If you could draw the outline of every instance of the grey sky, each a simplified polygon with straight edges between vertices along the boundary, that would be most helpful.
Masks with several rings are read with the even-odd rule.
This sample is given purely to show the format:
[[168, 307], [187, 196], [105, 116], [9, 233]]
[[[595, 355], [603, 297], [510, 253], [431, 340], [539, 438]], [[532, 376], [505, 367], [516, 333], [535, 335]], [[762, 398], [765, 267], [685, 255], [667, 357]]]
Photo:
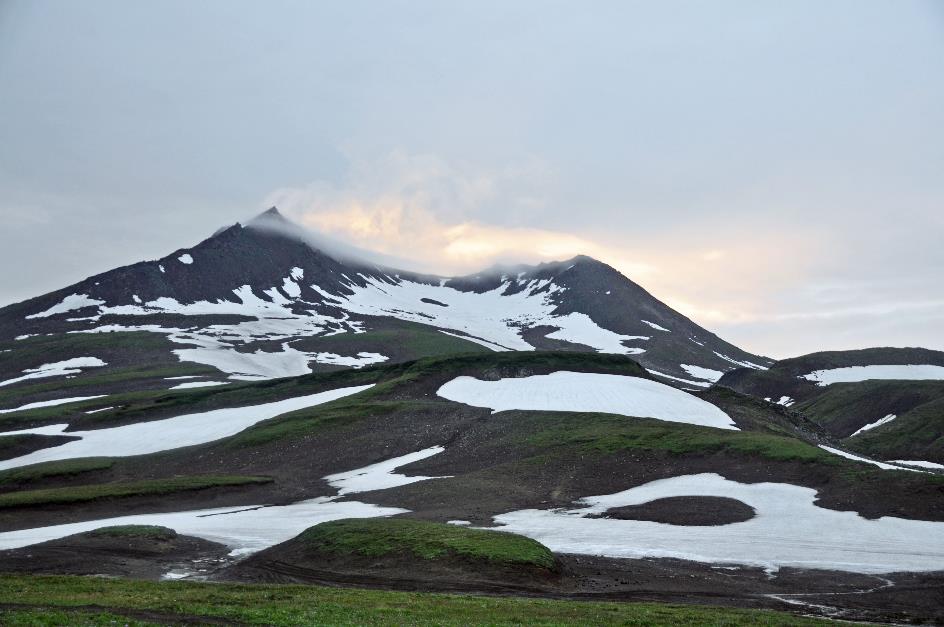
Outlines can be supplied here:
[[277, 202], [295, 218], [349, 242], [416, 259], [416, 267], [458, 273], [503, 257], [535, 258], [584, 252], [610, 262], [681, 311], [747, 349], [779, 357], [821, 349], [889, 345], [944, 345], [944, 3], [900, 0], [687, 2], [172, 2], [0, 0], [0, 303], [18, 301], [124, 263], [160, 256]]

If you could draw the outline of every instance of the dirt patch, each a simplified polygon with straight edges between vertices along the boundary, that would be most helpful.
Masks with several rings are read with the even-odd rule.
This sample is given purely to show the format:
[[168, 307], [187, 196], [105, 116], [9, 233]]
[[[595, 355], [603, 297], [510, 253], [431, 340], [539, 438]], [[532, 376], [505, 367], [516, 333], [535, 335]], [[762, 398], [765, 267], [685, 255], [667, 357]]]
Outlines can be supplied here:
[[76, 436], [25, 434], [0, 437], [0, 460], [13, 459], [40, 450], [61, 445], [71, 441], [82, 439]]
[[229, 549], [223, 545], [194, 537], [179, 535], [168, 529], [161, 533], [150, 533], [146, 535], [117, 535], [96, 531], [79, 534], [22, 548], [0, 552], [0, 571], [11, 573], [93, 575], [105, 575], [139, 579], [158, 579], [172, 569], [198, 573], [201, 568], [208, 571], [227, 558]]
[[588, 515], [589, 518], [603, 518], [650, 521], [683, 526], [709, 526], [730, 524], [750, 520], [756, 515], [756, 511], [746, 504], [733, 498], [705, 496], [683, 496], [662, 498], [638, 505], [611, 508], [601, 514]]

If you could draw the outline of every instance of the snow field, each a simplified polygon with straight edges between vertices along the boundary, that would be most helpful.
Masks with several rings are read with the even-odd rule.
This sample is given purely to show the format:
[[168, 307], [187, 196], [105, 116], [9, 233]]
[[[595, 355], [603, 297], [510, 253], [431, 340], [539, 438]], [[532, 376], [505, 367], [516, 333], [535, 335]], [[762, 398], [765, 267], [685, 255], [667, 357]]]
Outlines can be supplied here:
[[559, 371], [551, 374], [517, 378], [507, 378], [496, 381], [484, 381], [466, 376], [456, 378], [441, 387], [436, 394], [446, 399], [478, 407], [490, 408], [495, 412], [510, 410], [538, 410], [584, 412], [602, 412], [634, 417], [645, 417], [724, 429], [737, 430], [732, 419], [719, 408], [685, 392], [661, 383], [637, 377], [615, 375]]

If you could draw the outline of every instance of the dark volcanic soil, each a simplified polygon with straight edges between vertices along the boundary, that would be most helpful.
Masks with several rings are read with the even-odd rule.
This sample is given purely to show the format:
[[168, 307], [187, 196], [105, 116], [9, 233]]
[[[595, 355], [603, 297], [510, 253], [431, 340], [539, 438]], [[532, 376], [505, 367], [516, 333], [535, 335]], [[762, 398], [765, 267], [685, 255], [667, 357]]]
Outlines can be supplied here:
[[940, 624], [944, 619], [944, 573], [878, 576], [829, 571], [783, 569], [773, 577], [760, 568], [704, 564], [672, 559], [617, 559], [578, 555], [559, 555], [560, 573], [552, 577], [516, 572], [503, 581], [495, 579], [494, 572], [445, 568], [407, 557], [371, 562], [365, 558], [349, 562], [334, 560], [304, 563], [288, 553], [271, 549], [216, 573], [212, 579], [250, 583], [300, 583], [405, 590], [539, 596], [585, 600], [655, 601], [776, 609], [850, 620], [889, 621]]
[[0, 572], [38, 574], [106, 575], [140, 579], [159, 579], [164, 574], [175, 569], [183, 569], [189, 572], [207, 569], [225, 559], [230, 550], [223, 545], [194, 537], [178, 535], [168, 530], [167, 535], [151, 536], [114, 536], [93, 531], [18, 549], [0, 552]]
[[75, 436], [24, 434], [0, 437], [0, 460], [13, 459], [42, 449], [61, 445], [81, 438]]
[[728, 524], [747, 521], [757, 515], [754, 509], [742, 502], [732, 498], [704, 496], [688, 496], [662, 498], [638, 505], [612, 508], [603, 513], [587, 516], [591, 518], [606, 518], [626, 520], [641, 520], [688, 526], [708, 526]]

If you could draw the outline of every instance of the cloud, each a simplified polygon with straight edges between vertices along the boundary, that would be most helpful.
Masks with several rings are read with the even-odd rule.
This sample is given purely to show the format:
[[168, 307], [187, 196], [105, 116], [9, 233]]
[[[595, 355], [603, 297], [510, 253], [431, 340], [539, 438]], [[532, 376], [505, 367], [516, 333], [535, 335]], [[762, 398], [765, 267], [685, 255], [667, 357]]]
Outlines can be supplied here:
[[[456, 275], [475, 272], [494, 264], [561, 260], [584, 253], [611, 265], [675, 309], [752, 351], [778, 356], [831, 348], [885, 344], [917, 336], [904, 330], [879, 331], [874, 323], [877, 316], [899, 317], [915, 329], [935, 324], [940, 312], [937, 299], [914, 299], [926, 282], [919, 272], [906, 276], [878, 276], [868, 268], [880, 264], [882, 249], [851, 237], [844, 221], [839, 229], [828, 220], [798, 220], [793, 212], [716, 210], [668, 221], [649, 219], [658, 211], [632, 205], [622, 216], [618, 228], [595, 218], [593, 208], [567, 206], [556, 194], [554, 169], [534, 158], [493, 169], [451, 162], [434, 155], [413, 155], [398, 150], [378, 158], [351, 158], [348, 174], [337, 183], [322, 180], [276, 190], [264, 200], [311, 229], [350, 245], [406, 261], [399, 267], [428, 273]], [[621, 193], [631, 199], [632, 189]], [[551, 227], [563, 223], [568, 230]]]

